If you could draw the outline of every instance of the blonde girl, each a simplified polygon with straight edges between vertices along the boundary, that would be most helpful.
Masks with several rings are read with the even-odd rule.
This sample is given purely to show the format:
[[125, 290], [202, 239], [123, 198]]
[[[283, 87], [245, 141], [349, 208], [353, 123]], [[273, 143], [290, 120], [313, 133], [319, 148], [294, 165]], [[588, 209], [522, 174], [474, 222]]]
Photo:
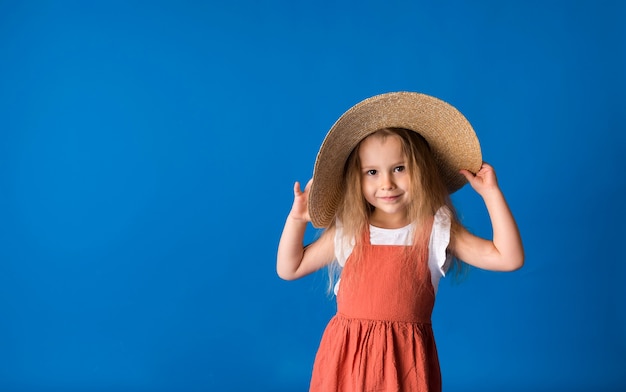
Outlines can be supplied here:
[[[408, 92], [398, 92], [379, 95], [360, 102], [341, 116], [324, 139], [316, 160], [313, 178], [302, 191], [298, 182], [294, 185], [294, 202], [285, 223], [277, 253], [277, 273], [285, 280], [297, 279], [327, 266], [341, 269], [341, 276], [335, 286], [337, 313], [330, 321], [323, 335], [314, 364], [310, 391], [441, 391], [441, 378], [431, 319], [439, 279], [448, 271], [454, 259], [479, 268], [497, 271], [513, 271], [523, 266], [524, 253], [517, 225], [500, 189], [493, 168], [482, 161], [478, 140], [470, 124], [458, 110], [439, 99], [423, 94]], [[467, 183], [484, 199], [493, 229], [493, 239], [484, 239], [471, 234], [457, 220], [449, 195]], [[302, 243], [308, 222], [325, 230], [317, 240], [307, 246]]]

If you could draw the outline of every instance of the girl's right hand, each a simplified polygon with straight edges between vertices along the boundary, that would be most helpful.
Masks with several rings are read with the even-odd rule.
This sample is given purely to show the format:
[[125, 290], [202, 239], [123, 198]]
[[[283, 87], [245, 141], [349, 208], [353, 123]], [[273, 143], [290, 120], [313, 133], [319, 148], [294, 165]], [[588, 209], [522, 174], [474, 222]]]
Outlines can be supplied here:
[[324, 231], [319, 237], [304, 247], [303, 242], [310, 218], [308, 207], [308, 197], [312, 183], [310, 179], [302, 192], [299, 181], [294, 183], [294, 199], [292, 208], [285, 222], [279, 243], [277, 255], [277, 273], [282, 279], [291, 280], [297, 279], [316, 271], [329, 264], [334, 260], [334, 238], [335, 228], [331, 227]]
[[308, 209], [308, 196], [310, 188], [312, 183], [312, 178], [306, 185], [304, 191], [301, 191], [300, 184], [297, 180], [294, 185], [294, 199], [291, 211], [290, 212], [289, 217], [295, 220], [308, 222], [310, 221], [310, 217]]

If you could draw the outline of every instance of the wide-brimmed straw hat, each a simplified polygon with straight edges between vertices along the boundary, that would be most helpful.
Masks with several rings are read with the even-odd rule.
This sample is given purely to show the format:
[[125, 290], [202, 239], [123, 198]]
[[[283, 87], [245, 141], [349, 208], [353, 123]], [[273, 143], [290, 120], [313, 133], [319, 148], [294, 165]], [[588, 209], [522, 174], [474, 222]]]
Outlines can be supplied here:
[[392, 92], [365, 99], [348, 110], [336, 121], [327, 134], [317, 155], [308, 202], [310, 216], [313, 226], [321, 228], [328, 227], [333, 220], [344, 193], [344, 166], [352, 150], [367, 136], [383, 128], [403, 128], [417, 132], [428, 142], [442, 177], [450, 193], [457, 191], [468, 181], [458, 171], [464, 168], [476, 174], [482, 164], [482, 155], [478, 139], [469, 121], [453, 106], [437, 98], [424, 94], [412, 92]]

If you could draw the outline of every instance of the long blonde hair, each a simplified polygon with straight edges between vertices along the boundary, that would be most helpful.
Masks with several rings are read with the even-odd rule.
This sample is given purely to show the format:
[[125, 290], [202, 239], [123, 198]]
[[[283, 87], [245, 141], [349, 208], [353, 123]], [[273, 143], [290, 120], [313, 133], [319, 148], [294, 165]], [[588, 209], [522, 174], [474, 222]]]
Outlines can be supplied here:
[[[416, 224], [415, 236], [412, 247], [407, 247], [407, 254], [423, 246], [424, 242], [424, 236], [430, 237], [430, 232], [426, 233], [419, 229], [442, 207], [448, 207], [452, 224], [451, 237], [460, 225], [453, 205], [428, 144], [424, 138], [416, 132], [401, 128], [385, 128], [377, 131], [368, 136], [387, 138], [393, 136], [399, 137], [407, 163], [406, 168], [410, 176], [410, 193], [413, 199], [407, 209], [407, 220]], [[359, 150], [364, 138], [354, 149], [348, 158], [344, 167], [344, 197], [337, 210], [335, 220], [341, 221], [343, 228], [343, 235], [345, 239], [355, 241], [354, 250], [362, 245], [362, 234], [369, 224], [369, 218], [374, 208], [367, 202], [362, 192], [361, 181], [361, 164], [359, 156]], [[338, 263], [334, 262], [329, 266], [330, 284], [329, 289], [332, 290], [340, 269]], [[456, 267], [462, 267], [462, 263], [455, 258]]]

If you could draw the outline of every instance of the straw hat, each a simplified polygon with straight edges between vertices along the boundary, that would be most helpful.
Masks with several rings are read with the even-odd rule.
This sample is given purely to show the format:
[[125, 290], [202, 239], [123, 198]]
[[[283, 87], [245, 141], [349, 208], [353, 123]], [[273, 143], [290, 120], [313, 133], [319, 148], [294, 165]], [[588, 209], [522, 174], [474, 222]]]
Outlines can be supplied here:
[[482, 157], [478, 139], [468, 120], [455, 108], [442, 100], [425, 94], [410, 92], [391, 92], [366, 99], [349, 109], [336, 121], [327, 134], [318, 152], [314, 168], [313, 181], [309, 193], [309, 213], [314, 227], [328, 227], [335, 217], [336, 210], [342, 199], [344, 190], [343, 175], [344, 165], [351, 152], [361, 140], [379, 129], [392, 127], [412, 130], [420, 134], [428, 142], [443, 179], [451, 194], [467, 183], [465, 177], [458, 172], [462, 168], [475, 173], [481, 168]]

